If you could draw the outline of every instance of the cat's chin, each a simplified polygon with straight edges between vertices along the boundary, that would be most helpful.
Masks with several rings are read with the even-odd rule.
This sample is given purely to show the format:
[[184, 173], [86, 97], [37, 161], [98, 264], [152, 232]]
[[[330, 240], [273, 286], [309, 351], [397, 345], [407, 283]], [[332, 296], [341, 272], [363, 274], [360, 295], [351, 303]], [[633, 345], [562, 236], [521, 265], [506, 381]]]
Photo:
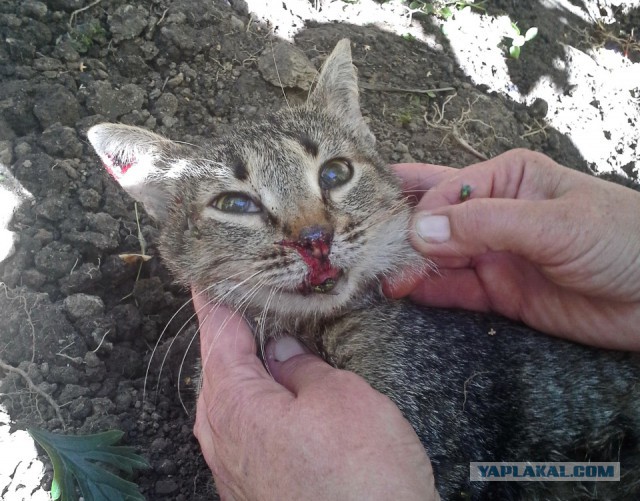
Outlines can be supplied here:
[[326, 283], [314, 286], [304, 282], [294, 289], [284, 290], [279, 293], [278, 301], [268, 306], [271, 314], [289, 316], [315, 317], [329, 315], [333, 315], [349, 304], [357, 293], [357, 288], [348, 275], [343, 273], [330, 284]]
[[[361, 284], [347, 273], [341, 273], [330, 288], [309, 286], [306, 282], [294, 287], [273, 289], [268, 287], [257, 291], [244, 291], [240, 288], [236, 289], [237, 296], [231, 298], [227, 292], [219, 296], [227, 298], [223, 301], [231, 306], [245, 311], [248, 316], [260, 317], [264, 313], [286, 323], [308, 319], [318, 320], [323, 317], [334, 316], [339, 313], [364, 292]], [[247, 297], [251, 298], [250, 304], [247, 304]]]

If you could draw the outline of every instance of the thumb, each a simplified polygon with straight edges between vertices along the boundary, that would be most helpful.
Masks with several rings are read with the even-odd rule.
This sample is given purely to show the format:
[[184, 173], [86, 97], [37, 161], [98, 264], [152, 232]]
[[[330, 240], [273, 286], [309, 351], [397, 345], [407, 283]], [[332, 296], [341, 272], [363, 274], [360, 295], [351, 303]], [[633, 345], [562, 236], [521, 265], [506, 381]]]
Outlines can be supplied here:
[[270, 340], [265, 348], [266, 360], [269, 371], [275, 380], [294, 394], [298, 395], [306, 388], [325, 381], [328, 375], [336, 370], [318, 356], [312, 354], [306, 347], [297, 340], [288, 336], [274, 340]]
[[471, 258], [491, 251], [498, 252], [504, 251], [516, 254], [534, 262], [543, 263], [553, 254], [560, 236], [566, 238], [567, 232], [571, 230], [555, 217], [549, 215], [558, 214], [554, 200], [537, 201], [505, 199], [477, 198], [458, 204], [440, 208], [429, 212], [418, 212], [413, 216], [411, 237], [414, 247], [428, 258]]

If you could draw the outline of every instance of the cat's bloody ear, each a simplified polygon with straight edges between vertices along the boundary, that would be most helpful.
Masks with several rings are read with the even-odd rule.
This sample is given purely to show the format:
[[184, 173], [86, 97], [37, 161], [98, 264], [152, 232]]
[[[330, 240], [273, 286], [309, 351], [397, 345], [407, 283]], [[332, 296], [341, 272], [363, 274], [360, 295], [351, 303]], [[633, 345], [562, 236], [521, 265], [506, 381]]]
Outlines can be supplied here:
[[352, 61], [350, 39], [341, 39], [326, 60], [320, 72], [316, 86], [309, 99], [310, 105], [327, 111], [338, 116], [344, 122], [358, 127], [365, 134], [373, 137], [364, 121], [360, 110], [357, 71]]
[[105, 123], [90, 128], [88, 132], [88, 139], [101, 159], [105, 168], [114, 179], [135, 199], [143, 203], [148, 213], [157, 220], [162, 221], [166, 218], [169, 193], [165, 177], [159, 167], [173, 143], [163, 137], [140, 128], [118, 124], [111, 124]]

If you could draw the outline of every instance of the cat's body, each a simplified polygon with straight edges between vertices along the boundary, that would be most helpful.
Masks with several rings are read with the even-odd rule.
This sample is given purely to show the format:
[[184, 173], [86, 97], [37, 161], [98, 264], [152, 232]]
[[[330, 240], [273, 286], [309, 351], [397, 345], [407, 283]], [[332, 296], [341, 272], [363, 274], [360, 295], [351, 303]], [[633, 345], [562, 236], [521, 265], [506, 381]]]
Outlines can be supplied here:
[[[456, 311], [424, 309], [405, 301], [388, 301], [379, 292], [380, 277], [392, 278], [407, 269], [415, 271], [425, 267], [407, 241], [409, 209], [396, 180], [375, 152], [375, 142], [361, 115], [348, 41], [341, 41], [327, 61], [312, 96], [304, 107], [279, 112], [263, 123], [238, 129], [232, 136], [203, 149], [175, 143], [137, 128], [109, 124], [93, 127], [88, 136], [110, 172], [162, 224], [161, 251], [178, 279], [256, 319], [256, 333], [260, 339], [285, 332], [298, 336], [336, 366], [356, 372], [394, 400], [417, 431], [433, 463], [439, 490], [443, 499], [586, 499], [636, 499], [640, 492], [640, 361], [634, 355], [591, 349], [539, 334], [500, 318]], [[590, 461], [621, 461], [622, 482], [470, 483], [469, 461]]]

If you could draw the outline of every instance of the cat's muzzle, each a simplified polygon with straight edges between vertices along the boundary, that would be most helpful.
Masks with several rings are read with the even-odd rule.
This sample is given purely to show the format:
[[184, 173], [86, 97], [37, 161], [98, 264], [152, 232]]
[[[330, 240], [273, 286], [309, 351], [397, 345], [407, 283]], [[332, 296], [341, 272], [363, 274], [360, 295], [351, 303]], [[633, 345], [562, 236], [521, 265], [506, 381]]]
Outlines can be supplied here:
[[336, 287], [343, 276], [342, 270], [332, 267], [329, 263], [322, 271], [315, 269], [310, 269], [304, 280], [297, 289], [303, 295], [308, 295], [313, 293], [324, 294], [333, 292]]

